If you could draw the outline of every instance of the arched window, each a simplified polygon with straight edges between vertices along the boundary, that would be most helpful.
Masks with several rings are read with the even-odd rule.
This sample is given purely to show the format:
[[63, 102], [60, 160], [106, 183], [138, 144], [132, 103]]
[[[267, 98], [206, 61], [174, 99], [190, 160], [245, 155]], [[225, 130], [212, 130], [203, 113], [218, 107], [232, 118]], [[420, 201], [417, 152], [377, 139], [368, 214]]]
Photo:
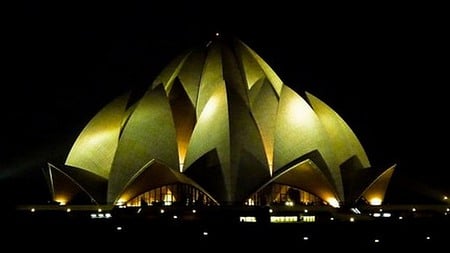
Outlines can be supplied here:
[[187, 206], [202, 205], [206, 206], [211, 205], [216, 205], [216, 203], [203, 192], [200, 190], [192, 186], [187, 184], [178, 183], [176, 184], [166, 185], [161, 187], [155, 188], [141, 194], [133, 198], [125, 204], [128, 206], [159, 206], [168, 206], [172, 205]]

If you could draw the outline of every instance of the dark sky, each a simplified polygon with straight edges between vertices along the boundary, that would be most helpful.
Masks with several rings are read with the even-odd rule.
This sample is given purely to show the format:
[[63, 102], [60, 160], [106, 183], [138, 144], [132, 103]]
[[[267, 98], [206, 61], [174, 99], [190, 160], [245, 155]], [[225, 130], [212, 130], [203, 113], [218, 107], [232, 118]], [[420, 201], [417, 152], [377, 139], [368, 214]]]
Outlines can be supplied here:
[[[309, 5], [305, 4], [258, 6], [253, 9], [229, 2], [212, 6], [209, 2], [187, 6], [176, 5], [161, 7], [159, 3], [93, 4], [45, 3], [41, 1], [25, 1], [11, 9], [2, 37], [6, 45], [6, 71], [2, 84], [3, 132], [0, 165], [0, 182], [3, 188], [25, 184], [34, 185], [29, 175], [39, 174], [47, 162], [61, 164], [75, 138], [92, 116], [107, 103], [125, 91], [147, 87], [166, 64], [177, 55], [194, 46], [204, 44], [217, 32], [232, 34], [254, 49], [275, 71], [286, 84], [298, 92], [309, 91], [336, 110], [357, 134], [374, 167], [387, 167], [393, 164], [399, 165], [394, 177], [400, 188], [421, 195], [450, 193], [448, 168], [447, 93], [449, 66], [449, 46], [447, 19], [440, 7], [407, 4], [375, 5]], [[22, 197], [29, 193], [15, 192]]]

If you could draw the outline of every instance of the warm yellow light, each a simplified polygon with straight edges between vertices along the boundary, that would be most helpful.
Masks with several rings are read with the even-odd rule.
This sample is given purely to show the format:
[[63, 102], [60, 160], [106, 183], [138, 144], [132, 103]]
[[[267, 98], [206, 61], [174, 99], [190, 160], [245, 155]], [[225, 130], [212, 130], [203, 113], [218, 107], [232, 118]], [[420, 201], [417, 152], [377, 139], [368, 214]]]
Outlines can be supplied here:
[[273, 164], [270, 162], [273, 160], [272, 156], [274, 155], [270, 155], [266, 153], [267, 154], [267, 158], [269, 162], [269, 164], [268, 162], [270, 176], [272, 176], [273, 172]]
[[444, 200], [448, 200], [448, 197], [446, 196], [443, 197]]
[[63, 198], [59, 198], [54, 200], [60, 204], [58, 205], [66, 205], [67, 201], [67, 199]]
[[339, 203], [336, 198], [332, 197], [327, 199], [326, 198], [327, 203], [333, 207], [338, 208], [340, 207]]
[[382, 203], [382, 202], [381, 198], [375, 197], [374, 197], [370, 199], [369, 202], [370, 205], [375, 205], [375, 206], [383, 204]]
[[286, 107], [287, 113], [290, 117], [288, 118], [289, 122], [286, 123], [288, 124], [310, 128], [311, 130], [315, 127], [317, 127], [316, 121], [316, 117], [315, 113], [314, 113], [306, 102], [302, 100], [297, 100], [291, 99], [293, 100], [290, 100]]
[[201, 117], [204, 118], [210, 118], [214, 116], [216, 111], [217, 111], [219, 102], [219, 99], [217, 95], [215, 95], [210, 98], [203, 110]]
[[185, 157], [183, 155], [183, 158], [180, 151], [179, 166], [180, 173], [181, 172], [183, 172], [184, 165], [184, 161], [183, 163]]
[[175, 201], [174, 194], [173, 196], [171, 192], [168, 192], [168, 193], [164, 195], [164, 204], [165, 206], [169, 206], [173, 204], [172, 203]]
[[67, 212], [71, 212], [71, 208], [67, 208], [66, 210]]
[[273, 223], [294, 223], [298, 221], [298, 216], [270, 216], [270, 222]]
[[178, 145], [179, 153], [179, 171], [182, 172], [183, 172], [184, 166], [185, 157], [186, 157], [188, 143], [182, 142], [184, 141], [179, 141]]
[[315, 221], [315, 216], [313, 215], [309, 215], [307, 216], [301, 216], [301, 220], [304, 222], [315, 222], [316, 220]]
[[35, 212], [35, 208], [31, 208], [30, 212], [31, 210], [31, 212]]

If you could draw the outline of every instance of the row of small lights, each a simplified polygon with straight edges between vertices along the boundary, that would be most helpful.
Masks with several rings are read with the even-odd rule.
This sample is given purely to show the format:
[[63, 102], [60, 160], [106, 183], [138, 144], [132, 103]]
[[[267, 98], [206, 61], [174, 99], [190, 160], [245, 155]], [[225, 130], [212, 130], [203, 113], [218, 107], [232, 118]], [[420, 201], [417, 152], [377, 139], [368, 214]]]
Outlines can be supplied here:
[[[311, 237], [309, 236], [301, 236], [303, 241], [307, 241], [311, 239]], [[208, 236], [209, 234], [210, 233], [206, 230], [205, 230], [201, 232], [202, 236]], [[378, 238], [376, 238], [372, 241], [377, 244], [382, 242], [381, 241], [379, 238]], [[123, 229], [123, 227], [121, 226], [117, 226], [116, 229], [118, 231], [122, 231]], [[431, 236], [430, 235], [426, 235], [428, 236], [425, 236], [425, 238], [427, 241], [431, 240]]]
[[[91, 214], [91, 218], [111, 218], [111, 215], [112, 214], [108, 213], [103, 215]], [[384, 213], [382, 214], [378, 213], [374, 213], [373, 216], [376, 217], [381, 217], [379, 216], [386, 217], [391, 217], [390, 213]], [[349, 221], [354, 223], [355, 219], [355, 218], [350, 216]], [[446, 214], [447, 216], [449, 211], [450, 213], [450, 208], [446, 208], [445, 216]], [[411, 210], [412, 212], [416, 212], [417, 210], [414, 206]], [[71, 208], [67, 208], [65, 212], [71, 212]], [[178, 219], [178, 215], [174, 215], [172, 219]], [[161, 214], [165, 212], [165, 210], [161, 208], [160, 212]], [[35, 212], [36, 210], [35, 208], [31, 208], [31, 212]], [[102, 210], [100, 207], [97, 211], [101, 214]], [[196, 209], [192, 209], [192, 213], [196, 213]], [[273, 213], [273, 209], [269, 209], [269, 213]], [[308, 213], [308, 209], [304, 209], [304, 213]], [[355, 213], [360, 213], [359, 210], [356, 209]], [[401, 216], [397, 218], [401, 220], [404, 218]], [[332, 217], [330, 217], [330, 220], [332, 221], [335, 219]], [[380, 212], [383, 212], [383, 209], [379, 209]], [[142, 209], [138, 209], [138, 214], [141, 210]]]
[[[291, 201], [287, 201], [285, 204], [288, 206], [293, 206], [293, 202]], [[35, 212], [37, 210], [34, 208], [30, 208], [31, 212]], [[449, 213], [450, 209], [450, 208], [446, 208], [446, 212], [445, 214], [446, 216], [448, 211]], [[443, 200], [448, 200], [448, 198], [447, 196], [443, 196]], [[417, 211], [415, 207], [414, 206], [411, 210], [414, 212]], [[119, 205], [120, 208], [124, 208], [127, 206], [125, 205]], [[66, 209], [67, 212], [71, 212], [71, 209], [69, 208]], [[100, 208], [99, 207], [98, 212], [100, 212], [103, 210]], [[269, 209], [269, 211], [271, 214], [273, 210], [271, 209]], [[161, 213], [164, 213], [164, 211], [165, 210], [161, 209]], [[305, 208], [305, 212], [308, 212], [307, 208], [306, 210]], [[195, 213], [195, 209], [194, 208], [193, 213]], [[382, 209], [380, 209], [380, 212], [382, 212]], [[217, 33], [216, 36], [219, 36]]]
[[[358, 214], [360, 213], [358, 209], [354, 208], [353, 207], [352, 211]], [[445, 214], [446, 216], [449, 211], [450, 213], [450, 208], [446, 208], [445, 210]], [[414, 207], [410, 209], [412, 212], [416, 212], [418, 210]], [[33, 212], [37, 211], [36, 208], [32, 207], [34, 208], [30, 208], [30, 211]], [[70, 212], [72, 211], [71, 208], [67, 208], [66, 211], [66, 212]], [[162, 209], [161, 208], [160, 213], [164, 213], [165, 211], [166, 210]], [[269, 209], [269, 213], [273, 213], [273, 209]], [[101, 212], [102, 212], [102, 209], [100, 208], [96, 211]], [[304, 212], [307, 213], [308, 213], [308, 209], [304, 209]], [[196, 210], [194, 209], [193, 208], [192, 213], [196, 213]], [[139, 208], [137, 212], [139, 213], [141, 210], [141, 208]], [[379, 209], [379, 212], [383, 212], [383, 209]]]
[[[36, 208], [32, 207], [31, 209], [30, 207], [30, 212], [36, 212], [37, 211]], [[66, 208], [66, 212], [70, 212], [73, 210], [70, 208]], [[100, 208], [97, 209], [98, 212], [102, 212], [103, 210]]]
[[[109, 218], [111, 217], [111, 213], [106, 213], [101, 217]], [[120, 226], [117, 226], [116, 229], [118, 231], [122, 231], [124, 227]], [[310, 237], [304, 235], [302, 239], [306, 241], [310, 239]], [[203, 231], [202, 234], [203, 236], [207, 236], [210, 234], [206, 231]], [[355, 218], [350, 216], [349, 221], [351, 222], [355, 222]], [[374, 239], [374, 243], [381, 243], [380, 239]], [[431, 237], [432, 236], [426, 236], [425, 239], [430, 241]], [[31, 212], [35, 212], [37, 210], [34, 208], [30, 208]], [[450, 208], [446, 208], [446, 212], [445, 215], [447, 215], [447, 212], [450, 212]], [[65, 212], [71, 212], [71, 208], [67, 208]], [[165, 209], [160, 209], [160, 213], [165, 213]], [[100, 207], [97, 211], [101, 214], [102, 210]], [[412, 208], [411, 211], [416, 212], [417, 210], [416, 208]], [[178, 215], [174, 215], [173, 217], [174, 219], [178, 219]], [[196, 209], [192, 209], [192, 213], [196, 213]], [[273, 213], [273, 209], [269, 209], [269, 213]], [[304, 209], [304, 213], [308, 213], [308, 209]], [[377, 213], [374, 213], [374, 217], [378, 217]], [[334, 218], [330, 216], [330, 220], [334, 220]], [[402, 215], [401, 217], [400, 215], [399, 219], [403, 219]], [[390, 217], [390, 215], [386, 216], [382, 215], [385, 217]], [[380, 213], [384, 210], [380, 209]], [[94, 214], [91, 214], [92, 218]], [[138, 213], [140, 210], [139, 208]]]
[[[111, 218], [111, 215], [112, 214], [108, 213], [103, 215], [91, 214], [91, 218]], [[382, 216], [383, 217], [391, 217], [390, 213], [372, 213], [368, 215], [370, 215], [374, 217], [378, 217]], [[350, 217], [348, 221], [353, 222], [355, 221], [355, 217]], [[448, 215], [448, 212], [450, 212], [450, 208], [446, 208], [445, 213], [443, 214]], [[70, 213], [72, 211], [71, 208], [66, 208], [66, 212]], [[416, 212], [417, 210], [414, 206], [411, 210], [412, 212]], [[35, 207], [30, 209], [31, 213], [36, 211]], [[165, 209], [160, 209], [161, 214], [165, 213]], [[178, 219], [178, 216], [174, 214], [173, 219]], [[101, 214], [102, 210], [100, 207], [97, 211]], [[192, 213], [196, 213], [196, 209], [192, 209]], [[269, 213], [273, 213], [273, 209], [269, 209]], [[308, 209], [304, 209], [304, 213], [308, 213]], [[401, 220], [404, 218], [401, 216], [397, 218]], [[332, 221], [335, 219], [332, 217], [330, 217], [330, 220]], [[140, 213], [141, 209], [139, 208], [137, 212], [138, 213]], [[383, 209], [379, 209], [380, 212], [383, 212]]]

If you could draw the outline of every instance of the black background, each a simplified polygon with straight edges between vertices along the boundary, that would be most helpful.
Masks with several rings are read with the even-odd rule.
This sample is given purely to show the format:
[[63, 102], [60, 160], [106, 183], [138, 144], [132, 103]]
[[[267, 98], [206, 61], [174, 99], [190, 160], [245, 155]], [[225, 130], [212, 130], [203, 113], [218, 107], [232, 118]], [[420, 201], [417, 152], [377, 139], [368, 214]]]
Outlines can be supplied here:
[[3, 35], [5, 62], [2, 86], [2, 132], [0, 162], [0, 184], [9, 197], [26, 201], [47, 198], [41, 170], [48, 163], [61, 164], [78, 134], [95, 113], [107, 103], [125, 91], [147, 87], [163, 67], [176, 56], [192, 47], [204, 44], [217, 32], [236, 36], [258, 53], [274, 70], [285, 83], [299, 93], [310, 92], [332, 107], [350, 126], [359, 138], [366, 151], [373, 166], [386, 168], [397, 163], [390, 197], [397, 200], [416, 201], [423, 198], [439, 199], [444, 194], [450, 194], [448, 164], [447, 92], [449, 59], [447, 18], [441, 6], [401, 3], [385, 5], [347, 3], [333, 4], [273, 3], [266, 5], [261, 2], [250, 7], [242, 2], [190, 2], [186, 4], [152, 2], [100, 3], [25, 1], [11, 8], [4, 24]]

